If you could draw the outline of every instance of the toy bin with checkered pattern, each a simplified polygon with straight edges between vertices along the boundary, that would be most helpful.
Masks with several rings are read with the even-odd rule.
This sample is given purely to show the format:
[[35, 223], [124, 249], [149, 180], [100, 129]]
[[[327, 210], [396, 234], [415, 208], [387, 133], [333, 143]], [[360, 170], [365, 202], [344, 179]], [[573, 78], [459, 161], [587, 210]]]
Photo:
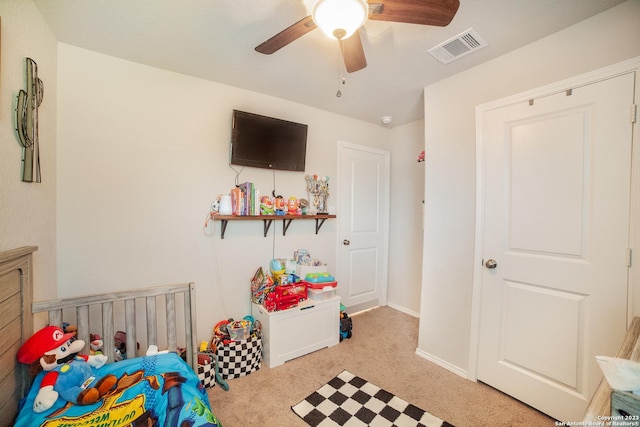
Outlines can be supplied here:
[[214, 327], [210, 350], [214, 353], [214, 360], [218, 374], [223, 379], [233, 379], [247, 375], [260, 369], [262, 358], [262, 334], [260, 322], [255, 321], [250, 315], [238, 321], [231, 319], [221, 321]]
[[197, 374], [202, 384], [206, 388], [211, 388], [216, 385], [215, 368], [215, 364], [213, 358], [213, 354], [207, 350], [207, 344], [208, 343], [204, 342], [204, 348], [201, 344], [201, 348], [197, 355], [198, 359], [198, 370]]

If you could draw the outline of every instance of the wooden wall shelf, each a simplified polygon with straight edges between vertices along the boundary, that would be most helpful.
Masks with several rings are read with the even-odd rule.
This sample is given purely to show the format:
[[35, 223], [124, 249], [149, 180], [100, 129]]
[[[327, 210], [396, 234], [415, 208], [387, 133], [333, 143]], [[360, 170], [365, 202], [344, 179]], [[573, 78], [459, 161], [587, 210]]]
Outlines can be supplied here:
[[284, 237], [292, 220], [309, 220], [314, 219], [316, 223], [315, 230], [315, 234], [317, 234], [327, 218], [328, 219], [336, 218], [336, 215], [322, 214], [318, 214], [316, 215], [266, 215], [246, 216], [224, 215], [216, 215], [213, 219], [221, 221], [221, 239], [224, 239], [225, 232], [229, 221], [253, 221], [262, 220], [264, 225], [264, 237], [266, 237], [273, 221], [274, 220], [283, 220], [283, 235]]

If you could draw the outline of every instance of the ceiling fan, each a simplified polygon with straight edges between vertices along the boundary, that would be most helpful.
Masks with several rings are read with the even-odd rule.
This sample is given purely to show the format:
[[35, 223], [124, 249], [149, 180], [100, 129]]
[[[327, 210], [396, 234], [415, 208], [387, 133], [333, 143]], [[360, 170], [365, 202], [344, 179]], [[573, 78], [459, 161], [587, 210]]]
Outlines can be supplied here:
[[347, 72], [351, 73], [365, 68], [367, 64], [358, 29], [369, 19], [383, 21], [435, 26], [445, 26], [449, 24], [457, 12], [459, 5], [459, 0], [378, 0], [374, 3], [369, 3], [365, 0], [317, 0], [313, 6], [312, 13], [259, 45], [255, 49], [258, 53], [271, 54], [318, 27], [330, 37], [339, 41]]

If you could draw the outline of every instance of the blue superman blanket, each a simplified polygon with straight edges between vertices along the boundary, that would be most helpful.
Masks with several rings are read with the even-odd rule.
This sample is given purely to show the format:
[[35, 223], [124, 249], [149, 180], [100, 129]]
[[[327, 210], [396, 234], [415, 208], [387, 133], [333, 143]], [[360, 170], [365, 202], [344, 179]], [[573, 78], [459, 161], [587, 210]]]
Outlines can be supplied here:
[[111, 373], [118, 379], [115, 387], [103, 396], [102, 400], [92, 405], [83, 406], [70, 404], [59, 398], [52, 408], [39, 414], [32, 411], [34, 400], [45, 372], [38, 374], [18, 416], [15, 427], [90, 427], [158, 426], [177, 427], [220, 427], [216, 417], [212, 414], [205, 389], [192, 369], [179, 357], [173, 353], [153, 356], [139, 357], [105, 365], [96, 371], [97, 379]]

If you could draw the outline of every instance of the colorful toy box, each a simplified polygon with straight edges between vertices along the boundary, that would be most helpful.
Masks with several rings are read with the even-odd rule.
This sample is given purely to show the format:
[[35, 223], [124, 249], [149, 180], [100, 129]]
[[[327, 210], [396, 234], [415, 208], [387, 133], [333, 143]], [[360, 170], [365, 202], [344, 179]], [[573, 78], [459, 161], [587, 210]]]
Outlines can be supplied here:
[[337, 293], [336, 286], [337, 288], [337, 282], [333, 276], [326, 272], [319, 272], [317, 273], [310, 273], [305, 276], [305, 281], [309, 298], [315, 300], [320, 300], [329, 299], [335, 297]]
[[333, 282], [336, 280], [335, 279], [332, 275], [327, 272], [317, 272], [313, 273], [310, 273], [306, 274], [305, 279], [306, 282], [313, 283], [322, 283]]
[[332, 288], [336, 288], [337, 286], [337, 281], [334, 281], [330, 282], [315, 283], [309, 282], [303, 282], [305, 283], [308, 290], [321, 290], [328, 287]]

